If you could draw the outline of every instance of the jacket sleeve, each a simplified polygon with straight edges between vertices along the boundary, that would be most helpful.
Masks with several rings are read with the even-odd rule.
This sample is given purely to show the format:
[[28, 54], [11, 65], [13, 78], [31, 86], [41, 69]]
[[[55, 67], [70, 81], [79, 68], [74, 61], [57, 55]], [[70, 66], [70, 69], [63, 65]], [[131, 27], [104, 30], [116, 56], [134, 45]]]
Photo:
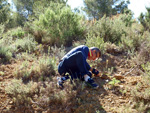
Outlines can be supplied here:
[[[87, 60], [89, 49], [87, 46], [83, 46], [83, 49], [85, 57]], [[91, 68], [89, 64], [88, 64], [86, 60], [86, 65], [87, 70], [89, 71]]]
[[86, 67], [88, 71], [92, 68], [90, 66], [86, 61]]

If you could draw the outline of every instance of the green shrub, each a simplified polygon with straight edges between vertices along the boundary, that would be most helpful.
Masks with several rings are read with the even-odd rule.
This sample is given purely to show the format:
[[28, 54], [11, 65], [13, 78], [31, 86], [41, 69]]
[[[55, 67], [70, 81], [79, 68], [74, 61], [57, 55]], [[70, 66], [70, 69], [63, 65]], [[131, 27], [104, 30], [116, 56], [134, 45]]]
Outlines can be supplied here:
[[55, 71], [57, 68], [56, 64], [56, 60], [55, 57], [44, 56], [40, 59], [38, 60], [40, 61], [38, 61], [41, 73], [42, 76], [51, 76], [55, 75]]
[[0, 40], [0, 57], [2, 61], [11, 61], [9, 60], [13, 57], [11, 56], [19, 53], [22, 52], [28, 52], [30, 53], [36, 50], [37, 43], [34, 41], [31, 35], [27, 35], [29, 36], [22, 38], [24, 39], [20, 39], [16, 38], [18, 39], [13, 39], [13, 37], [7, 36], [9, 37], [4, 37], [1, 39]]
[[138, 34], [142, 34], [144, 31], [144, 27], [140, 24], [136, 22], [132, 24], [131, 28], [134, 32]]
[[127, 36], [123, 35], [122, 34], [120, 46], [122, 46], [125, 51], [138, 51], [140, 46], [142, 42], [142, 36], [139, 34], [134, 33], [136, 32], [131, 31], [127, 33], [129, 34]]
[[134, 60], [135, 64], [140, 65], [145, 64], [149, 61], [150, 63], [150, 54], [149, 56], [150, 52], [150, 36], [148, 32], [148, 34], [146, 33], [147, 34], [144, 33], [143, 37], [142, 35], [142, 41], [139, 47], [139, 48], [136, 58], [134, 59], [135, 61]]
[[15, 77], [19, 79], [22, 78], [23, 80], [23, 82], [29, 82], [30, 80], [35, 81], [42, 81], [47, 79], [48, 78], [52, 78], [50, 77], [55, 75], [55, 71], [57, 67], [56, 65], [56, 61], [54, 57], [53, 58], [51, 57], [46, 56], [42, 56], [38, 59], [34, 58], [36, 59], [33, 59], [32, 65], [30, 62], [30, 59], [23, 62], [22, 63], [19, 67], [16, 67]]
[[19, 27], [14, 30], [10, 32], [12, 32], [12, 36], [15, 37], [20, 37], [18, 38], [24, 37], [25, 33], [25, 32], [22, 27]]
[[56, 57], [54, 58], [58, 59], [58, 61], [62, 59], [61, 58], [65, 55], [66, 51], [65, 53], [65, 47], [62, 45], [59, 49], [57, 46], [53, 46], [49, 49], [51, 49], [50, 52], [51, 56]]
[[12, 53], [10, 47], [9, 49], [9, 45], [13, 44], [12, 43], [12, 38], [10, 37], [6, 37], [8, 38], [2, 37], [4, 38], [0, 39], [0, 62], [9, 62], [10, 61], [12, 57]]
[[9, 62], [10, 61], [12, 57], [12, 53], [10, 51], [7, 46], [0, 46], [0, 63], [3, 62]]
[[118, 18], [114, 19], [109, 18], [104, 16], [104, 17], [94, 23], [93, 26], [92, 25], [88, 32], [96, 36], [101, 36], [99, 37], [103, 38], [104, 42], [109, 42], [117, 44], [121, 41], [121, 37], [123, 34], [126, 35], [126, 30], [127, 28], [125, 24], [122, 20]]
[[122, 48], [124, 51], [135, 54], [137, 51], [140, 51], [142, 43], [145, 41], [143, 40], [147, 40], [149, 36], [149, 33], [147, 31], [143, 32], [143, 28], [140, 24], [136, 23], [133, 23], [131, 27], [126, 29], [126, 36], [124, 33], [121, 37], [121, 40], [119, 44], [120, 48]]
[[27, 35], [29, 36], [22, 38], [24, 39], [17, 39], [14, 41], [13, 42], [10, 46], [9, 46], [13, 53], [14, 51], [15, 53], [18, 52], [16, 53], [20, 52], [24, 52], [28, 51], [29, 53], [33, 52], [36, 48], [37, 44], [34, 40], [31, 35]]
[[140, 112], [142, 113], [143, 112], [147, 112], [149, 110], [150, 100], [150, 78], [149, 74], [150, 75], [149, 71], [145, 73], [145, 74], [135, 87], [132, 88], [131, 94], [133, 98], [131, 100], [133, 104], [134, 108], [135, 109]]
[[118, 18], [124, 22], [126, 26], [127, 26], [131, 27], [134, 22], [135, 24], [135, 20], [132, 19], [133, 15], [132, 12], [130, 12], [126, 14], [125, 13], [123, 14], [119, 14], [119, 17]]
[[22, 107], [20, 106], [29, 107], [31, 106], [31, 98], [37, 91], [37, 84], [33, 82], [29, 82], [29, 83], [25, 85], [26, 84], [23, 84], [21, 79], [17, 80], [19, 79], [13, 79], [10, 83], [10, 84], [6, 86], [5, 90], [7, 94], [8, 94], [12, 97], [14, 105], [17, 107]]
[[25, 36], [25, 32], [23, 28], [21, 27], [16, 27], [18, 28], [14, 28], [9, 30], [5, 33], [4, 37], [9, 37], [7, 36], [13, 37], [13, 39], [19, 38], [23, 38]]
[[102, 53], [105, 53], [106, 48], [105, 50], [105, 44], [103, 38], [102, 38], [98, 35], [99, 36], [95, 36], [94, 34], [88, 34], [87, 38], [86, 39], [86, 45], [89, 47], [98, 47], [100, 49]]
[[144, 27], [144, 30], [146, 30], [150, 31], [150, 7], [146, 7], [147, 12], [145, 14], [141, 13], [138, 19], [143, 27]]
[[113, 87], [119, 83], [121, 82], [115, 78], [113, 78], [112, 81], [111, 80], [108, 84], [113, 86], [111, 87]]
[[50, 45], [54, 45], [54, 44], [58, 45], [62, 44], [67, 45], [71, 45], [73, 40], [77, 40], [78, 38], [76, 37], [80, 37], [83, 33], [84, 29], [81, 25], [80, 23], [82, 19], [82, 16], [78, 15], [80, 14], [73, 13], [69, 7], [61, 7], [61, 5], [55, 4], [57, 8], [54, 8], [53, 10], [50, 8], [48, 8], [45, 12], [45, 13], [40, 15], [39, 20], [37, 20], [33, 22], [34, 26], [34, 32], [42, 32], [37, 34], [42, 35], [38, 38], [43, 38], [41, 39], [44, 43], [44, 40], [47, 40]]
[[5, 25], [4, 24], [0, 24], [0, 34], [2, 34], [3, 33], [5, 29]]

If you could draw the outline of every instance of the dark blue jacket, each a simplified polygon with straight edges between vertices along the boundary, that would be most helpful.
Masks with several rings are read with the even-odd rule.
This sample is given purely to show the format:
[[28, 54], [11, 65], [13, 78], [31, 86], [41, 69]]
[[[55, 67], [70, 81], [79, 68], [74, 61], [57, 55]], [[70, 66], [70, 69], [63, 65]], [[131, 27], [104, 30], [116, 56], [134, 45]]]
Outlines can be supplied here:
[[82, 76], [88, 73], [91, 67], [90, 66], [87, 62], [86, 60], [88, 56], [89, 50], [89, 48], [88, 47], [84, 45], [80, 45], [80, 46], [74, 48], [70, 51], [62, 58], [62, 63], [61, 61], [58, 67], [58, 70], [61, 75], [63, 71], [63, 73], [66, 73], [67, 72], [73, 75], [73, 74], [78, 73], [76, 74], [80, 73]]

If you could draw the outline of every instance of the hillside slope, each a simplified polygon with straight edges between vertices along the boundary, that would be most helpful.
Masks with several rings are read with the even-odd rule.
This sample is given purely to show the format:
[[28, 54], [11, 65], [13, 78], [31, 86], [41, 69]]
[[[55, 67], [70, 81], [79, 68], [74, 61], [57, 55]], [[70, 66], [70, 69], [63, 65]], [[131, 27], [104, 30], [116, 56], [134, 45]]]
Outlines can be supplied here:
[[[135, 107], [135, 103], [133, 103], [133, 96], [132, 91], [137, 87], [138, 83], [142, 84], [143, 80], [142, 76], [138, 72], [136, 66], [131, 66], [130, 59], [127, 60], [125, 56], [121, 54], [119, 55], [113, 55], [107, 53], [104, 60], [98, 63], [98, 69], [101, 70], [102, 75], [107, 75], [109, 78], [98, 77], [94, 77], [94, 80], [98, 83], [100, 87], [96, 90], [93, 89], [87, 86], [82, 82], [76, 81], [70, 85], [70, 81], [66, 82], [64, 90], [57, 88], [56, 84], [56, 80], [57, 76], [52, 76], [51, 80], [46, 80], [38, 82], [34, 81], [35, 87], [30, 89], [36, 89], [36, 91], [32, 93], [19, 93], [25, 96], [12, 96], [15, 94], [8, 94], [5, 89], [10, 85], [15, 85], [11, 83], [15, 77], [16, 68], [17, 68], [21, 65], [22, 61], [14, 61], [9, 64], [1, 64], [0, 67], [1, 74], [0, 77], [0, 112], [3, 113], [34, 113], [32, 112], [39, 113], [86, 113], [84, 112], [93, 113], [121, 113], [126, 112], [124, 113], [134, 112], [134, 113], [138, 112], [137, 108]], [[29, 96], [30, 100], [26, 100]], [[20, 95], [16, 93], [15, 95]], [[109, 81], [113, 81], [112, 83]]]

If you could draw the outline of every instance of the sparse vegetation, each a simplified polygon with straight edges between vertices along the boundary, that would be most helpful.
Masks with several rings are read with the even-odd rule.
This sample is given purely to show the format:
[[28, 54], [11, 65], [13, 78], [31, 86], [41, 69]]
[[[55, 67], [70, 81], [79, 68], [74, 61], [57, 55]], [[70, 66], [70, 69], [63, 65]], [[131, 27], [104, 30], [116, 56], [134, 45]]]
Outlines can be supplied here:
[[16, 71], [14, 75], [15, 77], [19, 79], [20, 78], [21, 80], [21, 77], [24, 82], [29, 82], [30, 80], [35, 81], [41, 81], [46, 80], [47, 77], [49, 77], [49, 79], [53, 76], [55, 76], [56, 67], [56, 63], [55, 58], [50, 58], [47, 56], [42, 56], [44, 57], [39, 57], [39, 59], [34, 59], [33, 61], [29, 59], [30, 60], [26, 60], [24, 61], [15, 69]]
[[[77, 10], [73, 12], [64, 0], [51, 1], [43, 0], [44, 1], [37, 0], [29, 4], [22, 2], [22, 0], [16, 1], [22, 5], [17, 4], [17, 12], [9, 12], [7, 2], [3, 0], [0, 3], [0, 15], [3, 10], [4, 14], [0, 18], [0, 112], [9, 113], [41, 112], [56, 113], [62, 112], [67, 113], [104, 113], [108, 112], [117, 113], [139, 113], [150, 112], [150, 54], [150, 33], [149, 8], [147, 8], [147, 13], [140, 16], [139, 21], [137, 21], [132, 18], [132, 13], [126, 8], [121, 6], [121, 13], [116, 15], [115, 11], [112, 10], [112, 14], [107, 13], [102, 15], [97, 15], [102, 18], [95, 18], [88, 20]], [[90, 47], [93, 46], [99, 47], [102, 53], [102, 58], [99, 60], [89, 62], [92, 67], [96, 67], [102, 75], [107, 75], [108, 79], [102, 79], [102, 77], [93, 77], [100, 87], [97, 91], [90, 88], [83, 82], [79, 80], [69, 80], [64, 84], [65, 88], [62, 90], [57, 87], [56, 83], [58, 74], [57, 67], [62, 57], [72, 48], [84, 44]], [[117, 79], [113, 77], [118, 75], [123, 77], [121, 79]], [[3, 6], [1, 5], [3, 1]]]
[[113, 78], [112, 81], [111, 81], [107, 84], [111, 85], [111, 88], [113, 88], [117, 85], [119, 85], [117, 84], [121, 82], [115, 78]]

